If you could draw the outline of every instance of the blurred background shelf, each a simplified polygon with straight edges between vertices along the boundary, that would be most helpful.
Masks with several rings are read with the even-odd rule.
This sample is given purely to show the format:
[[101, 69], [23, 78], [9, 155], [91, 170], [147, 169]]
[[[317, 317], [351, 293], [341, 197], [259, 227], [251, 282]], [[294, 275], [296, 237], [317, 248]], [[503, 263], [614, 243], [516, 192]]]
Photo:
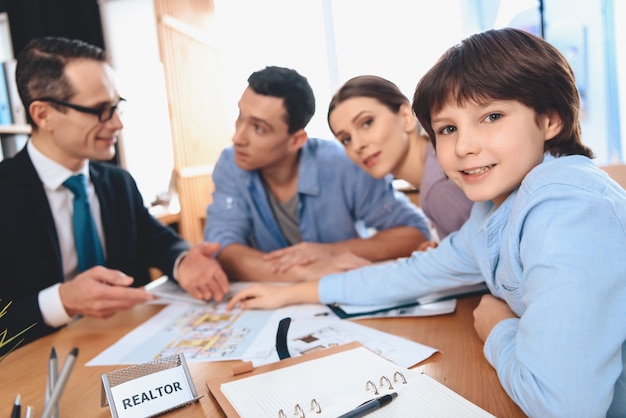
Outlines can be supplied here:
[[24, 124], [13, 124], [9, 125], [0, 125], [0, 135], [17, 134], [30, 134], [31, 130], [30, 125]]

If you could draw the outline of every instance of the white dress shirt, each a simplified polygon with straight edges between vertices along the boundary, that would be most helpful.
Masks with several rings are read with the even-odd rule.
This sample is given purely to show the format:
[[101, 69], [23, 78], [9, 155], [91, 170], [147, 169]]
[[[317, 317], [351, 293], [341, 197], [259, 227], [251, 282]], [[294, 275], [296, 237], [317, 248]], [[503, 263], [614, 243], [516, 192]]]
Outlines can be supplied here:
[[[89, 175], [89, 163], [85, 164], [82, 169], [77, 172], [73, 172], [45, 156], [29, 141], [27, 145], [27, 151], [36, 171], [44, 186], [56, 228], [62, 260], [63, 275], [66, 281], [74, 278], [78, 273], [78, 259], [75, 247], [72, 223], [74, 194], [64, 186], [63, 182], [73, 175], [84, 173], [88, 180], [87, 194], [91, 210], [102, 245], [103, 251], [105, 251], [104, 234], [103, 234], [99, 202]], [[45, 323], [53, 327], [58, 327], [71, 321], [61, 302], [58, 289], [60, 282], [51, 287], [41, 290], [38, 297], [40, 307]]]

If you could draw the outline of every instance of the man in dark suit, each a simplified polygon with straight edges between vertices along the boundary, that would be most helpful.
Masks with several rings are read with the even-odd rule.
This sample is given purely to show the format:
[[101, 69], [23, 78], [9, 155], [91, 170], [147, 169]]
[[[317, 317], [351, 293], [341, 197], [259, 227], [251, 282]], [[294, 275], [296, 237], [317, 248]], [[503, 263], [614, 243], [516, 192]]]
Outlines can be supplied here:
[[[111, 160], [114, 156], [117, 137], [123, 126], [118, 114], [124, 102], [116, 88], [112, 71], [101, 49], [82, 42], [60, 38], [42, 38], [31, 41], [18, 56], [16, 74], [18, 89], [32, 129], [31, 138], [26, 147], [13, 158], [0, 163], [0, 319], [0, 353], [50, 333], [67, 323], [75, 316], [108, 317], [119, 311], [154, 298], [141, 287], [150, 281], [148, 267], [156, 267], [171, 277], [196, 298], [221, 300], [228, 291], [228, 280], [213, 255], [218, 249], [218, 244], [199, 244], [192, 247], [150, 215], [130, 174], [110, 164], [94, 162]], [[82, 228], [73, 227], [74, 194], [63, 182], [78, 173], [87, 177], [87, 199], [96, 232], [93, 241], [104, 259], [95, 266], [84, 267], [76, 248], [74, 233]]]

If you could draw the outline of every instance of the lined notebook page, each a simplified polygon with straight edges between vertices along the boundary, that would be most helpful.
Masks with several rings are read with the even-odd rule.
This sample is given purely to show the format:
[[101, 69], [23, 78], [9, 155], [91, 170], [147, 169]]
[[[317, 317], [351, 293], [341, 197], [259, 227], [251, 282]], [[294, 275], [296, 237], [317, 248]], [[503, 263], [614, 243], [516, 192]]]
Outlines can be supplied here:
[[[287, 417], [293, 416], [296, 405], [300, 405], [307, 417], [312, 416], [321, 418], [336, 417], [354, 408], [363, 402], [390, 392], [398, 392], [398, 397], [388, 405], [369, 415], [373, 418], [395, 418], [401, 416], [414, 416], [419, 413], [431, 417], [448, 417], [452, 416], [475, 417], [488, 417], [492, 416], [428, 376], [396, 365], [364, 347], [360, 347], [288, 367], [222, 384], [221, 390], [241, 417], [278, 417], [281, 409]], [[310, 409], [313, 398], [320, 405], [321, 413], [313, 413]], [[375, 395], [368, 381], [375, 385], [380, 394]], [[391, 381], [393, 389], [389, 389], [386, 379], [380, 380], [383, 375]], [[402, 383], [402, 375], [407, 383]]]

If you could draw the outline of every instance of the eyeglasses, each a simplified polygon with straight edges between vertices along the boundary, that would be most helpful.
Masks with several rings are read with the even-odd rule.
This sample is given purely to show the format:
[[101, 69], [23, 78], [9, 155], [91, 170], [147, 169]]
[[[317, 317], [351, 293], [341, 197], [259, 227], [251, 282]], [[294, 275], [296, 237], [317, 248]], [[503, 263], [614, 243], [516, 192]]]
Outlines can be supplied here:
[[68, 107], [79, 112], [97, 115], [100, 122], [106, 122], [112, 119], [113, 115], [117, 111], [119, 116], [122, 114], [126, 103], [126, 99], [120, 97], [117, 103], [113, 105], [108, 104], [95, 108], [82, 106], [71, 103], [65, 101], [47, 97], [46, 97], [35, 100], [53, 103], [57, 105]]

